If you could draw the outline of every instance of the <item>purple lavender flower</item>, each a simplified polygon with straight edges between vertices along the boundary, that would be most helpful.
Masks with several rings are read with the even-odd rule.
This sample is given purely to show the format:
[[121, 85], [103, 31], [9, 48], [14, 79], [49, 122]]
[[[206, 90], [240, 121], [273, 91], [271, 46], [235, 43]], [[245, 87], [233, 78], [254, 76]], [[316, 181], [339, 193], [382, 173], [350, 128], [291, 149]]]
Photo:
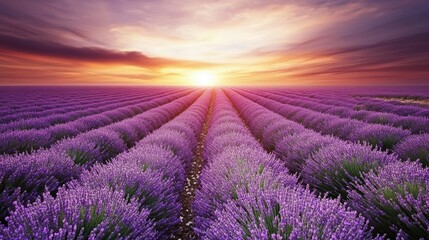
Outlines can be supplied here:
[[393, 121], [397, 121], [399, 118], [399, 116], [387, 113], [379, 112], [372, 112], [366, 116], [363, 120], [366, 122], [385, 125], [389, 124]]
[[408, 159], [415, 160], [419, 159], [422, 164], [426, 167], [429, 166], [429, 134], [423, 134], [421, 135], [413, 135], [406, 138], [401, 142], [394, 147], [394, 152], [398, 154], [400, 158], [404, 159], [404, 160]]
[[210, 145], [217, 136], [233, 132], [244, 134], [250, 134], [249, 130], [248, 130], [241, 121], [240, 123], [234, 122], [221, 122], [217, 121], [213, 123], [212, 122], [212, 126], [205, 139], [205, 143], [206, 145]]
[[398, 161], [395, 155], [389, 155], [385, 152], [373, 150], [368, 146], [357, 144], [353, 144], [338, 142], [337, 144], [333, 144], [323, 147], [305, 162], [302, 169], [302, 177], [304, 181], [319, 191], [328, 193], [331, 196], [335, 197], [339, 195], [343, 198], [345, 198], [348, 190], [353, 182], [362, 180], [362, 174], [369, 172], [371, 170], [376, 170], [381, 166]]
[[94, 148], [98, 149], [102, 155], [103, 161], [113, 157], [122, 152], [126, 150], [127, 148], [125, 144], [120, 137], [118, 133], [111, 130], [105, 129], [101, 129], [84, 134], [81, 138], [77, 138], [77, 141], [84, 139], [88, 141], [93, 143]]
[[412, 116], [406, 116], [408, 117], [403, 117], [399, 118], [395, 121], [390, 121], [393, 122], [393, 126], [400, 127], [411, 130], [413, 134], [424, 133], [429, 133], [429, 119], [424, 117]]
[[355, 112], [351, 115], [351, 118], [353, 119], [360, 120], [364, 120], [362, 119], [368, 118], [366, 117], [372, 113], [372, 112], [364, 110], [363, 111], [364, 107], [360, 105], [358, 105], [354, 107]]
[[330, 121], [326, 122], [326, 126], [324, 128], [318, 129], [322, 132], [326, 134], [330, 134], [346, 140], [349, 139], [350, 135], [356, 131], [356, 130], [361, 128], [367, 124], [351, 119], [343, 119], [337, 118]]
[[216, 220], [211, 225], [207, 231], [205, 237], [207, 239], [310, 239], [372, 239], [371, 232], [365, 219], [357, 215], [356, 213], [345, 208], [339, 201], [325, 198], [320, 199], [315, 197], [311, 192], [306, 189], [300, 188], [281, 188], [274, 190], [266, 190], [252, 191], [248, 193], [239, 192], [238, 200], [230, 200], [223, 208], [216, 211]]
[[2, 222], [8, 214], [9, 210], [13, 207], [13, 202], [18, 201], [23, 204], [26, 204], [34, 201], [45, 191], [55, 194], [59, 186], [79, 176], [82, 169], [74, 163], [69, 157], [58, 151], [52, 150], [48, 151], [44, 150], [40, 152], [32, 155], [26, 155], [6, 156], [0, 159], [0, 219]]
[[52, 126], [47, 129], [46, 129], [55, 141], [56, 141], [67, 138], [72, 136], [76, 136], [79, 133], [77, 129], [71, 124], [59, 124], [61, 125], [56, 125]]
[[136, 142], [140, 139], [135, 128], [131, 125], [126, 124], [122, 123], [118, 123], [107, 127], [108, 131], [112, 131], [117, 133], [122, 141], [125, 143], [127, 148], [130, 148], [134, 146]]
[[150, 212], [148, 218], [152, 220], [155, 224], [155, 228], [159, 233], [159, 237], [168, 237], [173, 231], [175, 225], [179, 223], [180, 204], [178, 198], [178, 194], [174, 192], [172, 179], [164, 179], [162, 172], [154, 170], [130, 161], [124, 162], [116, 160], [106, 165], [95, 165], [90, 171], [83, 174], [80, 179], [80, 185], [92, 188], [96, 191], [100, 188], [108, 188], [114, 191], [119, 191], [123, 192], [124, 196], [128, 203], [134, 199], [138, 201], [139, 209], [147, 208]]
[[94, 116], [90, 116], [79, 119], [79, 126], [83, 127], [81, 128], [83, 129], [79, 129], [80, 132], [86, 131], [89, 129], [93, 129], [101, 127], [113, 122], [111, 119], [106, 116], [102, 115], [92, 115]]
[[256, 140], [252, 138], [248, 135], [244, 135], [239, 132], [227, 132], [223, 134], [215, 137], [213, 139], [210, 143], [210, 145], [206, 145], [204, 156], [210, 163], [214, 157], [218, 154], [223, 152], [226, 148], [239, 146], [261, 150], [262, 148]]
[[220, 125], [231, 123], [242, 124], [242, 123], [241, 119], [237, 118], [237, 116], [235, 112], [225, 111], [223, 108], [222, 111], [223, 114], [217, 114], [217, 116], [215, 111], [213, 111], [212, 120], [212, 122], [211, 126], [215, 126]]
[[88, 141], [89, 140], [84, 139], [77, 141], [74, 138], [73, 140], [60, 142], [58, 145], [52, 148], [65, 153], [69, 158], [73, 160], [75, 164], [88, 168], [98, 162], [103, 162], [102, 155], [99, 150], [94, 147], [92, 142]]
[[266, 111], [262, 113], [253, 118], [251, 118], [247, 117], [246, 119], [251, 121], [247, 121], [253, 133], [257, 139], [262, 139], [263, 135], [265, 129], [270, 126], [277, 122], [284, 120], [284, 118], [278, 115], [271, 112], [266, 112]]
[[[190, 141], [191, 146], [195, 146], [197, 144], [196, 135], [196, 134], [193, 129], [190, 125], [189, 122], [191, 121], [178, 122], [180, 121], [173, 121], [169, 123], [168, 124], [168, 129], [175, 130], [173, 131], [178, 131], [186, 135], [186, 139]], [[195, 121], [195, 120], [196, 119], [192, 120]], [[202, 123], [204, 121], [203, 119]]]
[[55, 199], [49, 195], [44, 195], [43, 201], [38, 201], [27, 207], [20, 205], [17, 206], [15, 211], [7, 219], [9, 226], [1, 231], [5, 238], [14, 239], [127, 239], [155, 239], [155, 232], [152, 222], [148, 220], [149, 211], [146, 208], [139, 211], [139, 207], [137, 203], [132, 201], [128, 204], [123, 197], [123, 193], [119, 192], [113, 192], [108, 189], [99, 189], [96, 191], [90, 188], [65, 189], [61, 189]]
[[104, 129], [100, 130], [96, 130], [80, 136], [71, 140], [66, 140], [54, 147], [68, 154], [68, 155], [75, 163], [83, 166], [87, 168], [98, 162], [104, 162], [109, 159], [126, 150], [127, 147], [118, 134], [110, 130]]
[[358, 211], [368, 218], [377, 231], [382, 234], [387, 234], [387, 237], [394, 238], [398, 235], [398, 239], [429, 239], [429, 170], [423, 167], [417, 162], [407, 162], [396, 162], [388, 165], [377, 172], [372, 171], [365, 175], [363, 183], [357, 185], [353, 191], [348, 193], [350, 206]]
[[219, 208], [230, 199], [237, 199], [237, 192], [241, 189], [244, 191], [250, 191], [250, 187], [255, 187], [259, 189], [277, 189], [281, 186], [293, 186], [297, 184], [297, 178], [288, 174], [287, 171], [277, 159], [262, 150], [257, 150], [252, 147], [231, 147], [226, 149], [212, 160], [208, 167], [204, 169], [200, 177], [201, 185], [201, 189], [197, 192], [193, 206], [194, 212], [196, 216], [195, 229], [202, 236], [205, 230], [214, 219], [214, 211]]
[[262, 137], [262, 142], [265, 148], [270, 149], [274, 149], [277, 142], [283, 138], [287, 136], [288, 136], [305, 131], [305, 128], [301, 125], [294, 122], [283, 119], [281, 120], [283, 121], [278, 121], [268, 126], [263, 130]]
[[292, 135], [287, 135], [275, 144], [275, 152], [285, 164], [288, 169], [293, 173], [300, 173], [301, 171], [302, 165], [311, 155], [315, 153], [321, 148], [327, 145], [332, 144], [339, 144], [341, 140], [333, 137], [326, 136], [310, 131], [299, 133]]
[[142, 169], [152, 169], [163, 173], [163, 179], [171, 179], [172, 183], [172, 189], [179, 193], [184, 185], [185, 181], [185, 170], [182, 164], [180, 159], [170, 150], [164, 147], [150, 144], [142, 145], [132, 149], [128, 152], [125, 152], [117, 156], [113, 161], [123, 162], [125, 163], [132, 162], [138, 166]]
[[50, 134], [43, 130], [29, 129], [31, 130], [27, 130], [19, 131], [20, 130], [4, 133], [0, 135], [0, 154], [10, 154], [26, 152], [27, 153], [31, 152], [32, 150], [36, 150], [42, 147], [48, 146], [52, 140]]
[[375, 147], [379, 147], [385, 150], [391, 150], [395, 144], [399, 143], [402, 140], [408, 136], [411, 135], [411, 131], [396, 128], [388, 126], [378, 125], [366, 125], [366, 126], [358, 129], [350, 136], [349, 140], [354, 141], [366, 142]]
[[137, 146], [144, 144], [153, 144], [164, 147], [169, 149], [177, 156], [181, 159], [183, 165], [184, 165], [185, 169], [189, 169], [191, 166], [191, 161], [193, 157], [193, 151], [190, 141], [186, 139], [186, 135], [180, 131], [165, 129], [161, 129], [146, 137], [143, 141], [139, 142]]

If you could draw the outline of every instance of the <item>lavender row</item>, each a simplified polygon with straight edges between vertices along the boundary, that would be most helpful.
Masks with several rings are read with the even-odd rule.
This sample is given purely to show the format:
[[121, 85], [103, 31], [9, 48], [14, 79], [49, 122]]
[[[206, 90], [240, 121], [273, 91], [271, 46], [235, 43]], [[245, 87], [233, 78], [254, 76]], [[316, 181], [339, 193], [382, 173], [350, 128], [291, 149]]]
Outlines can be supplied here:
[[[184, 184], [185, 164], [191, 160], [189, 153], [196, 146], [195, 141], [206, 115], [211, 93], [207, 91], [187, 110], [142, 140], [130, 151], [122, 154], [106, 165], [96, 165], [89, 171], [84, 172], [79, 181], [71, 182], [67, 188], [61, 189], [56, 199], [50, 197], [27, 207], [20, 206], [8, 219], [9, 223], [8, 228], [3, 229], [3, 235], [8, 236], [14, 236], [22, 238], [31, 238], [38, 236], [70, 236], [88, 238], [92, 237], [97, 239], [121, 237], [127, 239], [163, 239], [169, 237], [174, 231], [174, 227], [179, 221], [180, 204], [179, 199], [179, 187]], [[78, 217], [82, 211], [88, 215], [85, 220]], [[46, 208], [48, 204], [52, 205], [51, 211], [43, 212], [42, 209]], [[57, 216], [63, 215], [63, 221], [58, 221]], [[41, 220], [46, 224], [41, 224], [33, 219]], [[77, 197], [83, 196], [83, 200], [76, 201]], [[24, 229], [33, 229], [29, 233]], [[105, 209], [106, 206], [116, 210]], [[72, 226], [79, 222], [77, 228]], [[122, 226], [125, 222], [130, 226]], [[105, 226], [111, 227], [110, 232]]]
[[[39, 105], [43, 108], [49, 108], [48, 103], [46, 100], [47, 98], [52, 99], [55, 103], [54, 105], [58, 103], [63, 104], [75, 100], [78, 95], [77, 91], [71, 90], [63, 91], [59, 91], [56, 89], [53, 91], [49, 89], [31, 88], [16, 88], [2, 87], [0, 94], [0, 103], [2, 104], [0, 107], [0, 111], [11, 110], [13, 109], [17, 111], [30, 107], [35, 107], [34, 104]], [[102, 94], [101, 92], [96, 93], [92, 92], [90, 95], [82, 96], [81, 100], [86, 100], [97, 99], [102, 98], [108, 96], [106, 93]], [[27, 96], [24, 98], [21, 96]]]
[[[395, 101], [387, 99], [373, 97], [361, 96], [353, 96], [357, 94], [351, 92], [347, 94], [331, 94], [330, 96], [318, 94], [312, 94], [311, 96], [312, 100], [332, 105], [345, 107], [352, 108], [359, 111], [364, 110], [382, 112], [386, 112], [402, 116], [414, 116], [429, 117], [429, 109], [423, 105], [404, 102]], [[307, 95], [301, 94], [299, 96], [305, 96]]]
[[[143, 94], [140, 92], [136, 92], [129, 89], [120, 89], [113, 91], [112, 90], [106, 91], [97, 88], [93, 89], [83, 89], [77, 88], [60, 90], [56, 88], [52, 90], [43, 89], [43, 91], [39, 91], [29, 92], [12, 91], [13, 97], [10, 101], [6, 101], [3, 106], [5, 106], [0, 110], [1, 114], [1, 122], [3, 122], [3, 117], [7, 118], [11, 115], [20, 114], [24, 114], [27, 112], [39, 112], [48, 111], [68, 106], [72, 106], [76, 104], [80, 104], [100, 102], [108, 100], [120, 99], [124, 96], [136, 97]], [[154, 89], [149, 90], [155, 92], [160, 90]], [[81, 94], [83, 90], [88, 94]], [[27, 90], [33, 90], [31, 88]], [[0, 99], [4, 99], [1, 96]]]
[[337, 200], [316, 197], [307, 189], [297, 185], [297, 178], [288, 174], [287, 169], [282, 166], [279, 160], [265, 152], [240, 119], [231, 104], [222, 92], [217, 92], [212, 121], [206, 140], [205, 154], [208, 164], [201, 174], [201, 187], [198, 191], [194, 204], [194, 211], [196, 215], [195, 230], [202, 239], [368, 239], [372, 238], [365, 219], [350, 211]]
[[268, 99], [240, 91], [236, 91], [241, 94], [269, 109], [287, 118], [300, 123], [307, 127], [328, 135], [331, 134], [339, 137], [344, 140], [349, 140], [355, 142], [368, 143], [374, 147], [378, 147], [384, 150], [394, 151], [394, 147], [399, 143], [406, 140], [408, 137], [412, 137], [409, 131], [393, 127], [375, 124], [363, 123], [363, 122], [351, 119], [342, 119], [333, 115], [316, 112], [301, 107], [297, 107], [286, 104], [282, 104], [276, 101]]
[[[343, 94], [339, 95], [328, 96], [322, 96], [319, 94], [312, 94], [312, 98], [316, 101], [318, 101], [321, 103], [326, 103], [332, 105], [345, 107], [349, 107], [359, 111], [364, 110], [381, 112], [385, 112], [395, 114], [402, 116], [412, 116], [429, 117], [429, 109], [417, 104], [413, 105], [404, 103], [397, 101], [388, 101], [380, 99], [376, 99], [371, 97], [358, 97], [352, 98], [351, 96], [347, 96]], [[299, 94], [302, 96], [307, 96], [307, 94]], [[381, 94], [379, 97], [383, 97]], [[340, 98], [342, 100], [337, 100]], [[277, 93], [281, 93], [281, 91]], [[377, 97], [376, 95], [373, 97]]]
[[39, 200], [35, 203], [28, 206], [18, 205], [17, 208], [8, 219], [8, 227], [0, 226], [0, 239], [48, 239], [50, 240], [59, 239], [155, 239], [156, 234], [153, 222], [149, 220], [149, 210], [145, 208], [141, 208], [139, 203], [135, 200], [128, 201], [123, 197], [127, 194], [122, 190], [112, 191], [106, 187], [97, 189], [86, 187], [80, 187], [72, 189], [59, 189], [56, 199], [48, 194], [44, 194], [43, 200]]
[[62, 141], [48, 150], [41, 150], [30, 155], [3, 156], [0, 160], [0, 219], [4, 220], [13, 204], [14, 201], [19, 200], [23, 205], [32, 202], [46, 190], [51, 194], [55, 194], [59, 186], [73, 179], [78, 178], [84, 169], [88, 169], [97, 163], [104, 163], [130, 147], [135, 145], [135, 143], [186, 109], [197, 97], [201, 95], [201, 91], [196, 91], [179, 99], [120, 122], [109, 126], [91, 131], [80, 135], [75, 138]]
[[428, 204], [429, 194], [427, 190], [429, 186], [429, 169], [423, 168], [419, 162], [402, 162], [394, 155], [390, 155], [367, 146], [346, 142], [331, 136], [324, 136], [319, 133], [306, 129], [301, 125], [285, 119], [281, 116], [234, 92], [228, 91], [229, 95], [250, 127], [266, 148], [270, 149], [281, 159], [291, 172], [299, 174], [304, 182], [321, 193], [327, 194], [332, 197], [340, 196], [348, 205], [366, 217], [377, 232], [390, 238], [407, 239], [426, 239], [429, 235], [429, 208]]
[[172, 94], [167, 92], [168, 93], [161, 93], [146, 95], [146, 96], [129, 99], [118, 100], [111, 103], [107, 102], [109, 101], [93, 104], [92, 106], [78, 105], [71, 108], [66, 108], [65, 110], [59, 109], [55, 109], [59, 113], [54, 113], [50, 112], [42, 115], [42, 117], [22, 118], [18, 116], [19, 121], [15, 121], [4, 124], [0, 124], [0, 133], [2, 133], [17, 130], [42, 129], [55, 125], [59, 124], [63, 124], [84, 117], [105, 112], [106, 111], [122, 107], [134, 105], [150, 100]]
[[[86, 97], [79, 98], [79, 96], [74, 96], [70, 99], [64, 100], [57, 99], [46, 96], [43, 100], [34, 99], [32, 103], [22, 104], [21, 103], [20, 108], [12, 107], [6, 107], [0, 110], [1, 117], [0, 118], [0, 123], [6, 123], [20, 119], [29, 118], [31, 117], [44, 116], [36, 114], [49, 113], [56, 113], [56, 111], [60, 111], [64, 108], [68, 108], [73, 109], [73, 107], [81, 105], [92, 104], [100, 103], [106, 101], [113, 101], [118, 100], [124, 98], [124, 94], [116, 96], [94, 96], [90, 98]], [[29, 99], [33, 99], [33, 96], [29, 95], [22, 95], [19, 97], [24, 97]], [[136, 97], [138, 96], [133, 96], [126, 94], [129, 97]], [[7, 103], [8, 105], [11, 103]]]
[[125, 93], [122, 97], [118, 97], [111, 99], [106, 98], [99, 101], [95, 101], [80, 103], [73, 103], [73, 105], [68, 104], [43, 111], [27, 111], [20, 113], [8, 115], [1, 118], [0, 130], [3, 132], [18, 129], [42, 128], [50, 125], [51, 124], [59, 124], [92, 114], [100, 113], [106, 109], [112, 109], [130, 104], [134, 104], [157, 95], [167, 94], [167, 92], [153, 91], [154, 92], [147, 93], [137, 96], [132, 96]]
[[[102, 100], [108, 98], [120, 97], [124, 95], [135, 96], [145, 94], [145, 92], [162, 91], [178, 90], [178, 88], [154, 87], [149, 88], [129, 87], [122, 87], [119, 86], [115, 87], [72, 87], [74, 88], [66, 87], [35, 87], [13, 88], [1, 87], [0, 102], [6, 104], [0, 107], [1, 111], [8, 109], [14, 109], [18, 111], [24, 110], [25, 108], [38, 107], [42, 107], [42, 109], [48, 109], [53, 107], [57, 104], [72, 104], [77, 101], [85, 100], [89, 102], [96, 100]], [[46, 101], [51, 98], [53, 102]]]
[[297, 106], [312, 110], [319, 112], [338, 116], [342, 118], [347, 118], [375, 124], [387, 125], [410, 130], [413, 134], [424, 133], [429, 133], [429, 119], [424, 117], [409, 116], [405, 117], [394, 114], [367, 111], [363, 110], [359, 111], [344, 107], [336, 107], [331, 105], [310, 101], [308, 97], [297, 97], [291, 98], [287, 96], [274, 95], [263, 91], [252, 91], [252, 93], [286, 104]]
[[372, 100], [374, 101], [366, 102], [361, 102], [357, 105], [354, 107], [357, 109], [362, 109], [374, 111], [385, 112], [392, 113], [404, 116], [409, 116], [409, 115], [426, 117], [429, 118], [429, 110], [426, 106], [426, 108], [416, 105], [417, 106], [411, 106], [407, 104], [400, 102], [381, 100], [376, 100], [378, 101]]
[[47, 148], [59, 140], [66, 138], [73, 137], [81, 133], [94, 129], [115, 123], [142, 113], [143, 112], [161, 105], [165, 104], [189, 93], [190, 92], [181, 92], [165, 96], [161, 98], [154, 97], [145, 102], [140, 102], [134, 105], [121, 107], [98, 114], [85, 117], [63, 124], [59, 124], [43, 129], [34, 129], [8, 132], [1, 135], [0, 140], [3, 143], [0, 147], [0, 154], [8, 154], [28, 152], [42, 148]]
[[319, 133], [307, 129], [301, 124], [285, 119], [281, 116], [234, 92], [228, 90], [228, 94], [256, 137], [260, 139], [264, 147], [274, 152], [284, 163], [291, 172], [300, 174], [305, 183], [309, 184], [320, 192], [327, 193], [332, 197], [340, 196], [345, 200], [348, 186], [360, 177], [361, 173], [365, 173], [389, 163], [399, 161], [394, 155], [388, 155], [387, 153], [371, 149], [371, 147], [347, 142], [332, 136], [324, 136]]
[[[396, 133], [389, 128], [372, 126], [365, 126], [360, 129], [358, 127], [353, 121], [349, 123], [345, 120], [323, 117], [323, 115], [315, 114], [311, 112], [301, 113], [299, 109], [287, 108], [281, 108], [281, 104], [271, 100], [260, 98], [256, 102], [279, 114], [297, 122], [299, 122], [305, 126], [316, 130], [328, 135], [331, 134], [340, 137], [344, 140], [350, 140], [354, 141], [358, 140], [362, 142], [367, 142], [374, 146], [382, 147], [389, 145], [391, 150], [398, 155], [401, 159], [405, 160], [409, 159], [414, 161], [419, 160], [425, 166], [429, 166], [429, 134], [412, 135], [405, 137], [401, 137], [400, 132]], [[352, 138], [359, 135], [360, 132], [361, 139]], [[353, 135], [353, 131], [358, 132]]]
[[346, 140], [367, 142], [374, 146], [376, 146], [393, 151], [402, 159], [420, 160], [424, 166], [429, 166], [429, 134], [409, 135], [406, 132], [385, 126], [369, 125], [367, 124], [363, 125], [353, 120], [339, 119], [322, 114], [315, 113], [311, 111], [307, 111], [303, 112], [301, 108], [287, 107], [281, 108], [281, 104], [274, 101], [260, 99], [257, 101], [263, 105], [290, 119], [301, 123], [308, 127], [326, 134], [332, 134]]
[[186, 173], [190, 170], [193, 157], [202, 128], [208, 112], [208, 108], [212, 97], [212, 91], [207, 90], [200, 99], [187, 110], [171, 121], [139, 142], [132, 150], [117, 157], [117, 162], [121, 164], [128, 162], [139, 166], [140, 171], [142, 170], [154, 173], [160, 177], [152, 179], [153, 185], [146, 187], [145, 191], [153, 193], [152, 202], [153, 206], [149, 206], [149, 209], [154, 212], [153, 218], [159, 239], [164, 239], [176, 233], [178, 224], [180, 221], [180, 212], [181, 206], [179, 197], [183, 192], [186, 180]]

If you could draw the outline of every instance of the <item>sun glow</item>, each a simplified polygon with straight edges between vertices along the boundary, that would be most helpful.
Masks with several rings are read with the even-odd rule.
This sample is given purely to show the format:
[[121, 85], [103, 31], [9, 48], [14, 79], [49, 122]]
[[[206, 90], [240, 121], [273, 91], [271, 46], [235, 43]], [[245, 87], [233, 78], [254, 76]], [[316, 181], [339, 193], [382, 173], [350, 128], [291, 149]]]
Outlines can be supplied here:
[[203, 87], [211, 86], [215, 86], [217, 78], [216, 77], [213, 73], [206, 71], [200, 71], [193, 73], [191, 76], [191, 80], [193, 84], [193, 85]]

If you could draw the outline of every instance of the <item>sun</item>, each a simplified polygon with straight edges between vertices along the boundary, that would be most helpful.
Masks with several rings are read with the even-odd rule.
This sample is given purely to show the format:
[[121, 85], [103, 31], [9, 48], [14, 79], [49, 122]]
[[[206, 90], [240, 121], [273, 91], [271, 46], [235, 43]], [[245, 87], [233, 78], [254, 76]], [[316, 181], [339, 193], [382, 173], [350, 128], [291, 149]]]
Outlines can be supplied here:
[[213, 73], [206, 71], [197, 71], [199, 72], [194, 72], [191, 76], [192, 83], [197, 86], [204, 87], [215, 86], [216, 84], [216, 77]]

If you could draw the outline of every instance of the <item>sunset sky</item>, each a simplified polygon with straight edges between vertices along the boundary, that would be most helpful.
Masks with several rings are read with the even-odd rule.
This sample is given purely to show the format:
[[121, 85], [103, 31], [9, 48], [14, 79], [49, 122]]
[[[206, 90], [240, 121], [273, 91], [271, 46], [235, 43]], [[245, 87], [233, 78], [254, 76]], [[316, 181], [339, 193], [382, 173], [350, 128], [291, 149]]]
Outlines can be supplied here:
[[85, 84], [113, 84], [190, 85], [195, 84], [195, 76], [210, 75], [220, 85], [304, 85], [429, 84], [429, 0], [373, 0], [351, 1], [336, 0], [256, 1], [232, 0], [226, 1], [168, 0], [134, 1], [116, 0], [56, 0], [9, 0], [0, 1], [0, 84], [6, 85]]

